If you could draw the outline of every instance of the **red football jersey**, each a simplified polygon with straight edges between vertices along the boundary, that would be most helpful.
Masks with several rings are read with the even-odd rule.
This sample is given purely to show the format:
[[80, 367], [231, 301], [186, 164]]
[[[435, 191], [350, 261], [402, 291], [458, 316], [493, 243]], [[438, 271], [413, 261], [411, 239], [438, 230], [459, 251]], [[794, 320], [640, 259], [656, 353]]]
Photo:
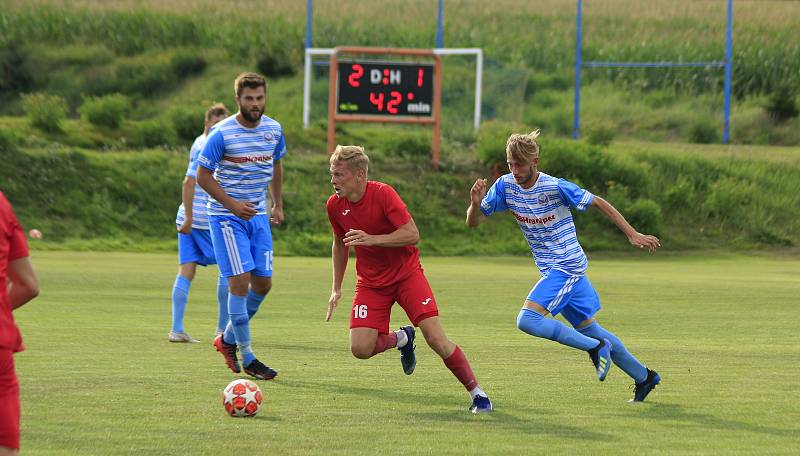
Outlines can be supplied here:
[[17, 219], [9, 202], [0, 191], [0, 349], [16, 351], [21, 351], [23, 347], [20, 333], [14, 322], [7, 295], [7, 279], [9, 262], [29, 255], [24, 233]]
[[[411, 216], [401, 198], [390, 185], [375, 181], [368, 181], [365, 193], [359, 202], [353, 203], [335, 194], [328, 199], [326, 207], [329, 219], [335, 236], [342, 237], [351, 229], [361, 230], [372, 235], [389, 234], [410, 221]], [[395, 283], [406, 278], [415, 271], [421, 268], [419, 260], [419, 249], [415, 246], [393, 247], [355, 246], [357, 279], [364, 286], [377, 288]]]

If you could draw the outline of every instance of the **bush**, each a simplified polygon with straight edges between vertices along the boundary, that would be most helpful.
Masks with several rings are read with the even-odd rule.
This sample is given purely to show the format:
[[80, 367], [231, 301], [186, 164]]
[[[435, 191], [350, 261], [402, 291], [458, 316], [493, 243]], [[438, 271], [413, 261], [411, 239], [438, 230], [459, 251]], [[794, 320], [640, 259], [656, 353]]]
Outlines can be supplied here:
[[706, 120], [702, 120], [692, 124], [690, 131], [690, 141], [694, 143], [707, 144], [719, 142], [719, 126], [712, 123], [712, 122]]
[[387, 138], [384, 148], [391, 155], [412, 159], [426, 159], [430, 160], [431, 154], [431, 137], [423, 133], [405, 133], [401, 134], [397, 133]]
[[5, 151], [12, 152], [17, 150], [17, 146], [19, 142], [19, 138], [13, 130], [5, 128], [0, 128], [0, 151]]
[[650, 199], [641, 198], [626, 208], [625, 217], [634, 228], [640, 232], [647, 234], [652, 234], [658, 236], [662, 233], [662, 214], [661, 209], [657, 202]]
[[175, 74], [177, 76], [182, 79], [188, 77], [197, 75], [203, 72], [207, 66], [207, 63], [204, 57], [193, 52], [187, 51], [180, 51], [173, 55], [170, 63]]
[[745, 223], [743, 219], [747, 218], [747, 208], [750, 204], [753, 198], [754, 190], [749, 183], [730, 178], [721, 178], [710, 185], [709, 192], [705, 202], [704, 207], [710, 216], [714, 217], [724, 222], [728, 220], [740, 220]]
[[773, 92], [765, 109], [770, 118], [777, 123], [783, 122], [789, 119], [796, 117], [800, 114], [796, 101], [796, 94], [795, 89], [786, 84], [782, 84]]
[[66, 117], [68, 107], [66, 101], [61, 97], [44, 93], [23, 94], [23, 107], [33, 126], [47, 132], [58, 132], [62, 131], [62, 122]]
[[693, 204], [695, 197], [694, 185], [687, 179], [682, 177], [664, 193], [664, 200], [668, 208], [672, 210], [683, 210], [688, 209], [691, 204]]
[[187, 108], [185, 107], [176, 107], [169, 111], [169, 116], [178, 140], [182, 142], [191, 142], [199, 135], [203, 132], [204, 126], [205, 111], [200, 107]]
[[8, 92], [17, 93], [32, 88], [34, 79], [32, 68], [27, 54], [19, 44], [13, 42], [0, 47], [0, 92]]
[[294, 74], [295, 70], [291, 64], [289, 54], [281, 48], [279, 49], [268, 50], [257, 58], [256, 67], [261, 74], [268, 78], [275, 78], [285, 76], [290, 76]]
[[175, 133], [172, 128], [172, 124], [158, 119], [142, 122], [138, 127], [136, 133], [136, 142], [139, 146], [148, 147], [154, 147], [172, 144], [175, 142]]
[[130, 113], [131, 105], [127, 97], [121, 94], [113, 94], [99, 97], [87, 97], [79, 109], [81, 116], [86, 120], [92, 124], [116, 129], [120, 126], [125, 117]]
[[171, 64], [160, 62], [137, 63], [127, 62], [119, 65], [116, 70], [116, 77], [120, 91], [124, 93], [130, 93], [148, 96], [154, 93], [162, 92], [174, 87], [177, 82]]
[[615, 128], [613, 124], [606, 122], [594, 122], [588, 129], [588, 133], [586, 139], [589, 144], [603, 146], [609, 146], [615, 137]]

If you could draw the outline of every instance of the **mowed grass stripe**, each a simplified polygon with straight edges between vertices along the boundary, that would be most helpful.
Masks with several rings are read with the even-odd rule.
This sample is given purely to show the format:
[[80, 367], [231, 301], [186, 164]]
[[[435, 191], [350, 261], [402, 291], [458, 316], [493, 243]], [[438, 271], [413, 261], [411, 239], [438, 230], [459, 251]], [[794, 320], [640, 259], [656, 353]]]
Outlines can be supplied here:
[[[600, 384], [585, 353], [524, 335], [514, 327], [521, 302], [538, 276], [529, 258], [422, 258], [439, 304], [447, 334], [464, 349], [483, 387], [490, 393], [497, 412], [487, 416], [470, 416], [468, 395], [421, 338], [417, 340], [418, 366], [413, 376], [404, 376], [395, 350], [363, 362], [349, 355], [347, 332], [354, 266], [351, 262], [342, 302], [331, 323], [323, 322], [330, 288], [330, 262], [323, 258], [276, 258], [274, 288], [251, 327], [256, 355], [281, 372], [276, 382], [260, 382], [267, 400], [259, 418], [238, 420], [227, 417], [221, 405], [220, 390], [234, 378], [210, 344], [216, 320], [215, 267], [200, 269], [191, 289], [184, 326], [201, 344], [168, 344], [171, 286], [177, 269], [174, 255], [35, 251], [32, 255], [41, 279], [42, 295], [15, 313], [28, 349], [16, 357], [23, 399], [22, 442], [24, 454], [209, 454], [270, 451], [276, 454], [527, 454], [580, 453], [631, 454], [643, 451], [669, 453], [747, 453], [792, 454], [800, 445], [800, 402], [797, 398], [800, 354], [796, 334], [799, 260], [744, 256], [651, 256], [591, 258], [590, 276], [605, 306], [597, 318], [618, 334], [637, 357], [660, 372], [664, 380], [645, 404], [628, 405], [630, 380], [617, 368]], [[406, 316], [397, 308], [391, 327], [406, 324]]]

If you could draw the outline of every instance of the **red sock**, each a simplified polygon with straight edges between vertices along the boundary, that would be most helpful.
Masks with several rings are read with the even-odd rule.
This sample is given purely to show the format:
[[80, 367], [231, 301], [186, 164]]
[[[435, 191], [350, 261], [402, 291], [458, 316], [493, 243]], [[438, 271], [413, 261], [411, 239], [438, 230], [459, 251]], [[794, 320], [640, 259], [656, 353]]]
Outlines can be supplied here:
[[444, 358], [444, 363], [448, 369], [450, 369], [454, 375], [464, 386], [469, 391], [475, 388], [478, 384], [477, 380], [472, 370], [466, 357], [460, 347], [456, 346], [456, 348], [452, 355], [445, 359]]
[[389, 334], [385, 334], [379, 333], [376, 342], [375, 346], [373, 350], [372, 356], [385, 351], [389, 349], [397, 346], [397, 336], [396, 332], [390, 332]]

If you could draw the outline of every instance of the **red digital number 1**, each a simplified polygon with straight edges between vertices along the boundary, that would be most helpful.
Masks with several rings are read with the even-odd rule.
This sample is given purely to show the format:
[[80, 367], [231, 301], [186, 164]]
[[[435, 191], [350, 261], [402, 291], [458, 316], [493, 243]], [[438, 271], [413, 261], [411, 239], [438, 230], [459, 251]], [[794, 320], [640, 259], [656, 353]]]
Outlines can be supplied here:
[[363, 67], [358, 64], [353, 64], [351, 68], [353, 72], [348, 78], [348, 84], [353, 87], [359, 87], [360, 83], [358, 80], [364, 73]]
[[419, 70], [418, 68], [418, 77], [417, 81], [418, 87], [422, 87], [423, 85], [423, 81], [424, 69], [420, 68]]

